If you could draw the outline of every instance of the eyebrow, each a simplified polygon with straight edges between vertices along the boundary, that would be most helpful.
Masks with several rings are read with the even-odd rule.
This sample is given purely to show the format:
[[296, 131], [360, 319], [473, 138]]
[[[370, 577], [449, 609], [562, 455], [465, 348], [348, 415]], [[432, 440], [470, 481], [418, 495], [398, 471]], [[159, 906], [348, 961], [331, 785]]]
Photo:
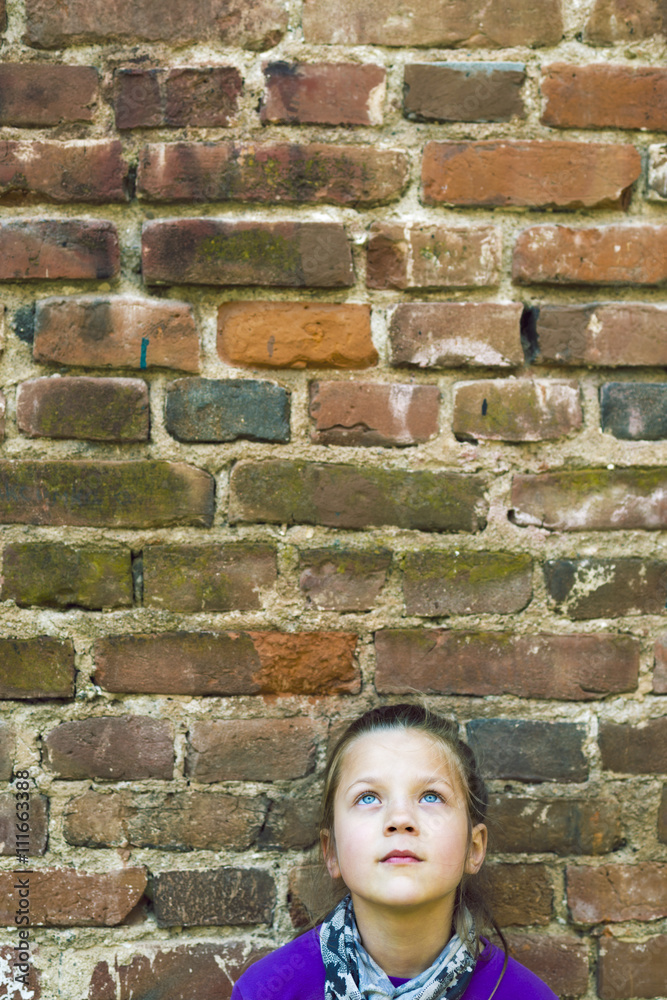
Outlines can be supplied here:
[[[421, 785], [445, 784], [455, 792], [455, 786], [452, 780], [443, 776], [436, 776], [430, 775], [418, 775], [415, 783]], [[381, 785], [383, 780], [373, 776], [356, 779], [347, 787], [346, 792], [349, 792], [356, 784], [377, 785]]]

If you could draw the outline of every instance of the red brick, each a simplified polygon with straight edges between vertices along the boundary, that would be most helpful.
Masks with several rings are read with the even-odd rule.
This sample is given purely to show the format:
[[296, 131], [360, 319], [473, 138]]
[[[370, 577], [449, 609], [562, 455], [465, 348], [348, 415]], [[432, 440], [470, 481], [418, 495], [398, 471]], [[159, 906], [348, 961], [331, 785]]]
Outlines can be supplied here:
[[150, 545], [143, 549], [143, 599], [146, 606], [188, 613], [203, 611], [256, 610], [265, 604], [261, 589], [274, 587], [277, 578], [276, 549], [268, 545], [248, 543], [198, 546]]
[[376, 289], [449, 288], [482, 287], [497, 284], [500, 273], [501, 251], [501, 233], [494, 226], [441, 226], [376, 222], [371, 225], [368, 252], [367, 287]]
[[651, 39], [656, 35], [664, 34], [666, 29], [666, 13], [662, 0], [596, 0], [586, 24], [583, 35], [585, 41], [597, 45], [605, 45], [617, 42], [635, 42], [642, 39]]
[[598, 128], [613, 127], [627, 129], [665, 130], [667, 126], [667, 70], [655, 67], [633, 67], [603, 64], [580, 66], [563, 63], [554, 63], [543, 68], [541, 88], [546, 104], [541, 120], [545, 125], [568, 128]]
[[129, 606], [133, 604], [133, 591], [131, 553], [128, 548], [66, 545], [58, 543], [18, 542], [6, 545], [3, 554], [2, 600], [14, 600], [20, 606], [47, 606], [65, 608], [73, 605], [93, 609]]
[[458, 439], [468, 440], [534, 441], [556, 439], [581, 429], [583, 417], [578, 383], [552, 380], [521, 379], [517, 380], [489, 380], [458, 383], [454, 388], [454, 407], [452, 429]]
[[592, 365], [605, 367], [632, 366], [667, 366], [667, 308], [640, 303], [619, 303], [584, 305], [545, 305], [534, 307], [528, 315], [536, 353], [535, 360], [537, 364]]
[[17, 395], [17, 422], [19, 430], [31, 437], [67, 438], [96, 441], [124, 442], [147, 441], [149, 436], [149, 411], [148, 386], [143, 380], [124, 378], [100, 378], [55, 376], [29, 380], [20, 384]]
[[90, 203], [123, 202], [129, 200], [126, 185], [128, 166], [122, 156], [122, 147], [118, 140], [80, 140], [68, 142], [45, 141], [6, 140], [0, 143], [0, 197], [15, 196], [23, 198], [27, 195], [33, 201], [45, 199], [56, 202], [79, 202]]
[[[30, 925], [56, 927], [81, 926], [113, 926], [123, 923], [142, 898], [147, 884], [146, 870], [142, 867], [128, 867], [106, 873], [87, 873], [70, 868], [54, 869], [40, 869], [22, 877], [29, 879]], [[19, 898], [12, 886], [17, 876], [13, 871], [0, 872], [0, 926], [15, 926], [14, 919]]]
[[501, 927], [510, 926], [545, 925], [551, 922], [553, 903], [553, 892], [546, 866], [541, 864], [501, 864], [495, 863], [486, 869], [489, 886], [489, 899], [495, 919]]
[[279, 694], [316, 694], [357, 693], [360, 685], [358, 669], [353, 661], [358, 636], [344, 632], [286, 633], [270, 632], [175, 633], [117, 636], [96, 640], [94, 647], [95, 681], [106, 691], [120, 692], [189, 694], [194, 695]]
[[440, 393], [437, 386], [332, 381], [310, 383], [310, 415], [314, 422], [310, 440], [318, 444], [404, 446], [422, 443], [437, 435]]
[[194, 721], [189, 729], [186, 773], [195, 782], [246, 781], [269, 781], [300, 778], [311, 772], [315, 764], [317, 726], [312, 720], [295, 718], [285, 719], [267, 719], [256, 718], [213, 721]]
[[603, 768], [611, 771], [634, 774], [650, 774], [667, 772], [667, 717], [661, 717], [636, 725], [627, 725], [602, 721], [598, 738]]
[[479, 476], [440, 471], [361, 467], [339, 464], [309, 463], [301, 461], [275, 460], [259, 462], [247, 461], [237, 463], [231, 473], [229, 523], [247, 522], [320, 524], [340, 528], [359, 528], [387, 525], [426, 531], [479, 531], [484, 525], [488, 508], [484, 499], [484, 480]]
[[636, 467], [624, 469], [592, 469], [531, 475], [516, 475], [513, 479], [511, 501], [512, 506], [511, 519], [518, 525], [536, 525], [552, 530], [568, 531], [628, 529], [659, 529], [667, 526], [667, 471], [659, 467], [645, 468]]
[[560, 856], [576, 854], [603, 855], [620, 848], [625, 843], [619, 802], [612, 798], [583, 798], [579, 799], [523, 797], [491, 794], [487, 819], [490, 833], [492, 851], [504, 853], [527, 853], [532, 854], [550, 852]]
[[175, 220], [158, 220], [144, 224], [142, 239], [142, 269], [146, 284], [262, 285], [293, 287], [343, 287], [355, 284], [350, 247], [342, 224], [310, 222], [243, 222], [201, 218]]
[[75, 846], [92, 848], [131, 847], [170, 850], [202, 850], [247, 849], [255, 843], [266, 818], [267, 802], [264, 798], [200, 792], [143, 792], [133, 789], [119, 792], [103, 793], [90, 790], [66, 803], [64, 811], [63, 835], [67, 843]]
[[13, 729], [8, 723], [0, 721], [0, 781], [9, 781], [12, 773], [15, 750], [15, 735]]
[[632, 185], [641, 175], [641, 158], [634, 146], [552, 141], [429, 142], [425, 145], [422, 167], [423, 202], [430, 205], [445, 204], [463, 206], [558, 208], [628, 207]]
[[330, 1], [326, 0], [304, 0], [303, 27], [306, 42], [330, 44], [375, 44], [392, 46], [459, 47], [463, 48], [556, 45], [562, 37], [563, 26], [560, 0], [542, 0], [537, 17], [533, 0], [507, 0], [503, 4], [495, 0], [491, 4], [473, 0], [393, 0], [384, 3], [376, 0], [338, 0], [333, 17]]
[[377, 64], [327, 63], [290, 63], [282, 61], [268, 63], [264, 68], [266, 94], [260, 113], [262, 123], [344, 125], [382, 125], [382, 110], [386, 89], [386, 70]]
[[569, 866], [566, 872], [568, 905], [575, 922], [589, 924], [604, 922], [620, 922], [630, 920], [652, 920], [667, 916], [667, 865], [646, 862], [629, 865], [607, 865], [595, 868]]
[[6, 63], [0, 66], [0, 91], [2, 95], [2, 104], [0, 108], [0, 121], [1, 125], [32, 126], [56, 125], [61, 122], [92, 121], [98, 94], [98, 76], [96, 68], [76, 65], [49, 65], [37, 63]]
[[588, 990], [589, 967], [587, 944], [576, 938], [564, 935], [511, 933], [507, 935], [511, 955], [524, 966], [534, 973], [553, 991], [559, 996], [576, 997], [584, 995]]
[[48, 733], [43, 742], [48, 767], [60, 778], [79, 780], [90, 778], [119, 781], [141, 780], [145, 779], [172, 780], [174, 757], [172, 725], [167, 722], [147, 717], [126, 715], [122, 716], [102, 716], [62, 723]]
[[531, 556], [520, 554], [484, 552], [460, 552], [426, 550], [406, 554], [403, 571], [403, 591], [407, 615], [424, 615], [438, 617], [449, 614], [477, 614], [484, 613], [509, 614], [523, 609], [531, 601], [533, 564]]
[[547, 590], [558, 610], [572, 619], [619, 617], [631, 614], [662, 614], [667, 598], [667, 562], [637, 558], [617, 558], [601, 559], [592, 558], [548, 560], [544, 565], [544, 573]]
[[667, 934], [653, 936], [637, 941], [626, 941], [604, 935], [600, 937], [598, 971], [598, 996], [604, 1000], [624, 1000], [628, 997], [647, 998], [657, 997], [664, 991], [665, 971], [667, 964]]
[[0, 661], [2, 668], [0, 679], [0, 699], [26, 699], [71, 698], [74, 694], [75, 663], [73, 641], [41, 636], [33, 639], [0, 638]]
[[475, 303], [430, 302], [426, 303], [400, 303], [392, 313], [389, 331], [390, 339], [391, 362], [394, 366], [443, 367], [510, 367], [524, 365], [524, 355], [521, 344], [520, 327], [523, 306], [519, 303]]
[[108, 222], [88, 220], [63, 219], [59, 220], [32, 220], [0, 223], [0, 281], [17, 281], [47, 279], [102, 279], [115, 277], [120, 271], [120, 251], [116, 227]]
[[261, 869], [228, 867], [205, 871], [165, 871], [153, 876], [153, 904], [158, 927], [180, 926], [243, 925], [270, 923], [276, 899], [276, 889], [273, 879], [269, 873]]
[[322, 865], [305, 864], [292, 867], [288, 875], [288, 903], [291, 922], [295, 928], [305, 927], [311, 919], [320, 921], [336, 904], [347, 890], [344, 886], [337, 888], [335, 883], [324, 870]]
[[639, 643], [625, 636], [601, 635], [541, 635], [523, 636], [494, 632], [469, 632], [408, 628], [379, 630], [375, 636], [377, 659], [375, 684], [378, 691], [384, 693], [403, 693], [415, 689], [432, 693], [480, 696], [510, 694], [520, 697], [588, 701], [610, 693], [630, 691], [636, 689], [639, 666]]
[[[14, 945], [0, 946], [0, 964], [7, 973], [11, 985], [12, 980], [16, 985], [11, 992], [6, 992], [7, 1000], [22, 1000], [21, 994], [26, 995], [25, 990], [32, 1000], [41, 1000], [42, 996], [41, 986], [42, 982], [41, 970], [37, 969], [31, 959], [38, 958], [40, 951], [39, 946], [35, 946], [28, 928], [19, 928], [27, 938], [29, 945], [27, 962], [22, 962], [26, 957], [26, 952], [17, 952]], [[0, 2], [0, 30], [4, 24], [4, 4]], [[27, 970], [27, 979], [24, 986], [17, 981], [17, 977], [25, 975]], [[25, 936], [23, 939], [11, 938], [18, 943], [25, 943]]]
[[494, 122], [509, 121], [514, 117], [525, 118], [525, 111], [521, 91], [525, 78], [525, 65], [521, 63], [420, 63], [406, 64], [404, 74], [404, 115], [411, 119], [431, 121], [490, 121]]
[[180, 67], [168, 70], [119, 69], [114, 75], [114, 106], [116, 126], [120, 130], [141, 127], [224, 127], [230, 125], [237, 112], [243, 83], [239, 70], [234, 67], [210, 66], [206, 67]]
[[199, 338], [190, 304], [168, 301], [154, 301], [130, 297], [105, 298], [94, 296], [45, 298], [37, 303], [35, 313], [34, 360], [83, 367], [122, 367], [136, 369], [162, 367], [199, 372]]
[[152, 460], [119, 462], [118, 461], [0, 461], [0, 522], [28, 524], [128, 527], [169, 527], [185, 524], [209, 527], [212, 523], [214, 508], [214, 479], [209, 473], [189, 465]]
[[598, 228], [570, 228], [565, 226], [539, 225], [523, 231], [519, 235], [514, 251], [513, 280], [519, 284], [540, 283], [552, 285], [575, 284], [635, 286], [667, 284], [667, 226], [634, 225], [630, 226], [609, 226]]
[[662, 635], [656, 640], [654, 648], [654, 660], [653, 691], [657, 694], [667, 694], [667, 635]]
[[102, 0], [63, 0], [56, 5], [49, 0], [26, 0], [27, 25], [24, 39], [31, 47], [47, 49], [102, 42], [122, 42], [129, 43], [162, 41], [177, 43], [213, 44], [262, 50], [278, 44], [287, 27], [287, 14], [280, 0], [255, 0], [250, 9], [244, 0], [144, 0], [139, 4], [132, 0], [117, 0], [113, 4]]
[[223, 361], [233, 365], [264, 366], [292, 368], [365, 368], [377, 363], [379, 357], [371, 339], [370, 306], [360, 304], [342, 304], [250, 301], [234, 301], [221, 305], [218, 312], [218, 353]]
[[[36, 794], [35, 789], [31, 788], [28, 810], [25, 811], [28, 816], [29, 830], [28, 841], [19, 841], [19, 852], [29, 856], [36, 856], [45, 854], [48, 836], [48, 798], [41, 794]], [[0, 793], [0, 855], [7, 855], [16, 857], [17, 847], [16, 835], [17, 831], [17, 798], [14, 790], [4, 793]]]
[[408, 180], [408, 157], [403, 151], [349, 145], [278, 143], [191, 143], [152, 144], [145, 147], [140, 156], [137, 183], [139, 196], [151, 202], [188, 201], [232, 201], [269, 203], [331, 203], [343, 205], [370, 205], [398, 199]]
[[385, 583], [392, 557], [389, 551], [381, 548], [368, 550], [342, 549], [331, 547], [300, 552], [300, 570], [299, 585], [309, 604], [325, 610], [344, 611], [368, 611], [374, 606]]

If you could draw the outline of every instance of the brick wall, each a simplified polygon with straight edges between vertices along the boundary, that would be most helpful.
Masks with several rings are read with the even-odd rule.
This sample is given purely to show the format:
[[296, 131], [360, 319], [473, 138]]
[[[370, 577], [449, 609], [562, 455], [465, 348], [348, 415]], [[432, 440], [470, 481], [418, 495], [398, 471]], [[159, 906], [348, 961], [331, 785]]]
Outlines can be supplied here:
[[316, 805], [327, 744], [360, 710], [419, 690], [457, 719], [484, 759], [492, 794], [491, 889], [515, 953], [566, 998], [663, 998], [667, 948], [667, 498], [667, 89], [665, 4], [656, 0], [253, 0], [7, 0], [0, 67], [0, 301], [4, 314], [0, 383], [0, 507], [2, 566], [0, 617], [0, 996], [24, 996], [10, 982], [15, 931], [14, 770], [31, 771], [33, 996], [96, 1000], [224, 1000], [245, 961], [289, 938], [322, 890], [314, 879]]

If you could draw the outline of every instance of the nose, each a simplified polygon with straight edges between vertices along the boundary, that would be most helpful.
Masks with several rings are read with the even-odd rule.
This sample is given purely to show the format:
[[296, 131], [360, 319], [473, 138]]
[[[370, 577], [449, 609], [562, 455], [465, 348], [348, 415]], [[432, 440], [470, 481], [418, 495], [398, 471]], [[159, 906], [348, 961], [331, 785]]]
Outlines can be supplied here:
[[400, 832], [417, 833], [418, 831], [417, 820], [413, 809], [405, 799], [392, 799], [388, 804], [385, 820], [385, 834]]

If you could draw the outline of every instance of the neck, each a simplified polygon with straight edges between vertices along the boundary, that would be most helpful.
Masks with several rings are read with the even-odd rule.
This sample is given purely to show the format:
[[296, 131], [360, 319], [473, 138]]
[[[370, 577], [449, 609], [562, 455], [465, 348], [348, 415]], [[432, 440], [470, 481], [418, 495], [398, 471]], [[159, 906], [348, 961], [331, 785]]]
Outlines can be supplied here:
[[376, 907], [353, 897], [355, 918], [362, 943], [369, 954], [388, 976], [407, 979], [413, 979], [430, 966], [443, 949], [452, 935], [453, 904], [443, 907], [442, 901], [436, 901], [427, 914], [422, 906], [414, 910], [389, 907], [383, 912], [379, 912]]

